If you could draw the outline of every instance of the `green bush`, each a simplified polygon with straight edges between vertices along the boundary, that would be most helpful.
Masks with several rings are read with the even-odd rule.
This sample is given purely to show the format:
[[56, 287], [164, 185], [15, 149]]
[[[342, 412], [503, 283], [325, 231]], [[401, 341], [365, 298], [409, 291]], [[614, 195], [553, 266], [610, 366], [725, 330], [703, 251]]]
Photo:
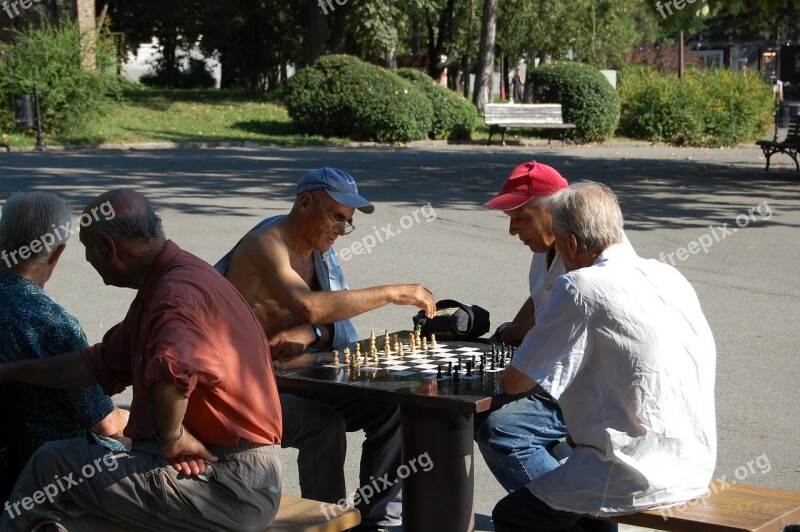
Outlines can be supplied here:
[[407, 80], [423, 91], [431, 102], [433, 109], [433, 124], [428, 136], [433, 139], [458, 140], [469, 140], [478, 123], [478, 113], [474, 105], [459, 94], [441, 85], [426, 74], [413, 68], [402, 68], [395, 71], [398, 75]]
[[426, 138], [431, 129], [433, 110], [430, 102], [422, 92], [407, 81], [390, 71], [361, 61], [355, 57], [339, 55], [322, 56], [314, 65], [300, 71], [287, 81], [284, 98], [289, 114], [301, 130], [312, 134], [347, 137], [358, 140], [371, 140], [383, 142], [406, 141]]
[[85, 123], [93, 119], [106, 110], [111, 96], [120, 96], [121, 84], [114, 72], [113, 55], [99, 43], [97, 47], [97, 71], [88, 71], [81, 68], [84, 55], [81, 49], [80, 31], [74, 22], [65, 21], [57, 26], [46, 24], [37, 30], [32, 28], [16, 33], [14, 44], [0, 44], [0, 125], [11, 127], [14, 119], [13, 96], [21, 94], [32, 94], [34, 80], [38, 84], [41, 102], [43, 128], [49, 133], [57, 134], [76, 131]]
[[771, 88], [756, 75], [744, 74], [727, 69], [689, 70], [685, 79], [680, 81], [676, 75], [661, 75], [642, 66], [624, 71], [620, 78], [619, 92], [622, 103], [620, 126], [620, 132], [630, 137], [690, 146], [730, 146], [762, 136], [772, 124], [774, 104]]
[[604, 140], [612, 136], [616, 129], [618, 123], [620, 107], [619, 99], [613, 87], [598, 69], [588, 65], [572, 62], [545, 64], [538, 68], [529, 70], [528, 74], [533, 90], [533, 101], [537, 103], [561, 103], [564, 122], [576, 124], [576, 128], [568, 136], [578, 142], [587, 142]]

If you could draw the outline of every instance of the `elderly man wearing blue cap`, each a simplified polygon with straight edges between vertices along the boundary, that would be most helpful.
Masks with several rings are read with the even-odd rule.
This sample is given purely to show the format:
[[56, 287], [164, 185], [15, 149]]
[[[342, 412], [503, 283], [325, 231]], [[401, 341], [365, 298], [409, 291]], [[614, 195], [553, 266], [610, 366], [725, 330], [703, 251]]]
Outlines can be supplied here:
[[[298, 182], [295, 202], [289, 214], [269, 217], [255, 227], [224, 257], [214, 266], [237, 288], [253, 309], [269, 338], [273, 359], [297, 355], [308, 349], [344, 345], [359, 340], [350, 318], [388, 304], [417, 306], [431, 316], [435, 313], [435, 301], [431, 292], [418, 284], [390, 285], [354, 290], [349, 289], [332, 247], [338, 237], [353, 232], [352, 220], [356, 209], [369, 215], [375, 207], [359, 194], [355, 181], [348, 173], [327, 167], [310, 171]], [[360, 480], [363, 486], [387, 473], [393, 475], [400, 463], [400, 418], [398, 404], [312, 393], [295, 395], [281, 394], [283, 414], [283, 446], [299, 448], [298, 463], [302, 496], [326, 502], [335, 502], [346, 497], [344, 471], [347, 431], [364, 430], [366, 436], [362, 449]], [[357, 505], [363, 517], [360, 530], [374, 530], [401, 524], [400, 483], [381, 492], [366, 504], [363, 500]]]

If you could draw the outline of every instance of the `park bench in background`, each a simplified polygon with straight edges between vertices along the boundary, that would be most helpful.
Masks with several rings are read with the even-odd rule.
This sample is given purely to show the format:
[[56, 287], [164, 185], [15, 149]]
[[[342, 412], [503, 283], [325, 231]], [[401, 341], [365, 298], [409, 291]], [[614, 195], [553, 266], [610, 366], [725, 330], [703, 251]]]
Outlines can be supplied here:
[[756, 142], [761, 148], [766, 158], [766, 164], [765, 171], [769, 171], [770, 160], [771, 156], [777, 153], [784, 153], [792, 157], [796, 165], [797, 170], [800, 171], [800, 165], [798, 162], [798, 152], [800, 149], [800, 116], [790, 119], [789, 128], [784, 140], [779, 142], [777, 139], [778, 133], [777, 127], [772, 141], [764, 140]]
[[723, 532], [780, 532], [787, 526], [800, 520], [800, 493], [783, 491], [737, 484], [728, 485], [711, 483], [708, 496], [691, 501], [684, 506], [644, 511], [634, 514], [615, 517], [614, 522], [660, 530], [687, 532], [692, 531]]
[[[347, 530], [356, 526], [361, 523], [360, 512], [354, 508], [348, 508], [343, 511], [337, 506], [332, 504], [325, 504], [318, 501], [292, 496], [282, 495], [280, 507], [272, 526], [268, 527], [267, 532], [338, 532]], [[328, 508], [327, 513], [322, 508]]]
[[514, 127], [525, 128], [548, 129], [561, 132], [562, 146], [564, 142], [564, 136], [569, 129], [574, 129], [576, 125], [563, 122], [561, 104], [486, 104], [484, 112], [484, 122], [490, 127], [488, 143], [490, 144], [492, 136], [499, 130], [502, 134], [502, 145], [505, 145], [505, 136], [507, 128]]

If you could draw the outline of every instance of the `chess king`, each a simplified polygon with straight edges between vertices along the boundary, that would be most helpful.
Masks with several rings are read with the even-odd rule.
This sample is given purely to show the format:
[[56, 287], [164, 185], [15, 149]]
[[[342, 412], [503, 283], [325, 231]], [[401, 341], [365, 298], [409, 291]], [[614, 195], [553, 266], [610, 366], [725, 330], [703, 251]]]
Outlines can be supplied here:
[[[435, 312], [435, 300], [430, 291], [418, 284], [385, 285], [355, 290], [350, 290], [332, 247], [337, 239], [354, 231], [355, 210], [370, 215], [375, 207], [360, 194], [352, 176], [339, 169], [325, 167], [308, 172], [297, 183], [294, 204], [288, 214], [269, 217], [257, 224], [215, 266], [239, 291], [253, 309], [269, 339], [273, 360], [294, 357], [306, 350], [344, 346], [360, 339], [349, 319], [388, 304], [416, 306], [432, 317]], [[397, 404], [371, 400], [351, 399], [315, 393], [293, 394], [282, 393], [280, 397], [284, 423], [282, 445], [299, 449], [298, 464], [302, 496], [326, 502], [335, 502], [345, 497], [344, 462], [346, 447], [345, 431], [365, 430], [359, 485], [368, 485], [370, 477], [392, 476], [400, 464], [400, 416]], [[357, 506], [362, 515], [361, 530], [373, 530], [401, 524], [400, 483], [367, 502], [361, 500]]]

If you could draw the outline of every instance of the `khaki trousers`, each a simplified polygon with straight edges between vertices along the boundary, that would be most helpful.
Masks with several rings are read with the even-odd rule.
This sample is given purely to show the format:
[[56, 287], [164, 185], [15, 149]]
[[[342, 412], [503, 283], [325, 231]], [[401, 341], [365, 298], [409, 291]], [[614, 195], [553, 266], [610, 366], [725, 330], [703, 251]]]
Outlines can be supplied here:
[[83, 438], [46, 443], [36, 452], [24, 469], [9, 500], [5, 502], [0, 519], [0, 531], [68, 530], [73, 531], [146, 530], [150, 531], [213, 530], [262, 531], [271, 524], [279, 508], [281, 493], [280, 447], [247, 445], [231, 448], [208, 447], [221, 459], [200, 477], [188, 477], [175, 471], [161, 454], [159, 446], [151, 441], [135, 442], [130, 453], [114, 453]]

